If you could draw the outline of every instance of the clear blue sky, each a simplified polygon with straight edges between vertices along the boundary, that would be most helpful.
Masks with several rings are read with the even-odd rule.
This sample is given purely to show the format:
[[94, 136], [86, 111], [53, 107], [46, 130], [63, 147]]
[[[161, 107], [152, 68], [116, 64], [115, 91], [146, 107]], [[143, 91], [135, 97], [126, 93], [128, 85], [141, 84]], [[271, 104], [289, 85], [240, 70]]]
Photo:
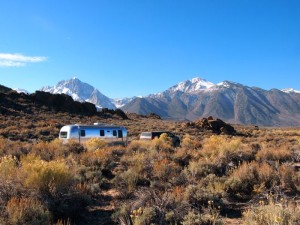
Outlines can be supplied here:
[[145, 95], [162, 91], [179, 82], [198, 76], [215, 83], [228, 80], [251, 86], [256, 86], [266, 89], [276, 88], [280, 89], [290, 87], [300, 90], [300, 0], [87, 0], [83, 1], [67, 0], [0, 0], [0, 84], [15, 88], [23, 88], [32, 92], [46, 85], [55, 85], [58, 81], [77, 77], [83, 81], [91, 84], [109, 97], [130, 97], [136, 95]]

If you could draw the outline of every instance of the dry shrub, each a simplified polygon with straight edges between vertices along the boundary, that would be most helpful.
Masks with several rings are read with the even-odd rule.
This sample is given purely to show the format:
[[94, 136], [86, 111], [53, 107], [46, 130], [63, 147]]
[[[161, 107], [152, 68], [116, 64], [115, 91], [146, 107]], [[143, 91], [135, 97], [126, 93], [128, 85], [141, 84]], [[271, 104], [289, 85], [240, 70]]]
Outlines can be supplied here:
[[135, 190], [137, 184], [139, 179], [139, 174], [135, 171], [131, 169], [128, 169], [128, 170], [121, 173], [116, 176], [113, 181], [115, 185], [119, 190], [122, 196], [125, 198], [129, 197]]
[[[190, 206], [184, 201], [180, 198], [176, 197], [176, 191], [178, 195], [182, 192], [181, 188], [175, 188], [173, 191], [157, 192], [153, 190], [146, 191], [142, 191], [137, 194], [137, 204], [132, 205], [136, 207], [140, 207], [143, 209], [147, 209], [147, 213], [143, 219], [146, 223], [143, 224], [180, 224], [184, 217], [188, 212], [190, 210]], [[132, 215], [133, 210], [131, 210]], [[139, 223], [142, 224], [144, 223]]]
[[122, 159], [121, 161], [122, 163], [125, 167], [129, 167], [137, 173], [146, 178], [147, 177], [151, 177], [152, 173], [152, 159], [150, 155], [143, 152], [136, 152], [135, 154], [131, 155], [125, 155]]
[[219, 216], [220, 216], [218, 210], [213, 210], [216, 212], [211, 211], [211, 213], [206, 213], [208, 214], [201, 213], [194, 211], [189, 211], [187, 215], [185, 216], [183, 221], [182, 224], [185, 225], [222, 225], [224, 224], [222, 220]]
[[[183, 147], [177, 149], [173, 156], [175, 162], [181, 166], [183, 168], [188, 166], [190, 162], [191, 158], [192, 160], [192, 155], [194, 154], [194, 150], [193, 150], [189, 150]], [[198, 152], [198, 150], [195, 150], [196, 151]]]
[[39, 201], [35, 199], [29, 198], [17, 198], [13, 197], [15, 198], [10, 199], [7, 204], [6, 209], [8, 216], [7, 220], [9, 224], [14, 225], [20, 225], [27, 224], [25, 225], [51, 224], [51, 217], [50, 213], [46, 207]]
[[106, 147], [107, 145], [106, 141], [102, 139], [98, 138], [92, 138], [88, 140], [85, 144], [88, 151], [91, 151], [100, 150]]
[[[21, 183], [21, 179], [18, 173], [18, 160], [13, 156], [9, 156], [9, 155], [0, 158], [0, 205], [4, 206], [11, 197], [15, 196], [20, 193], [24, 193], [24, 189]], [[0, 212], [1, 214], [1, 209]]]
[[275, 201], [271, 197], [266, 205], [262, 200], [258, 206], [254, 206], [249, 209], [243, 213], [243, 219], [245, 225], [261, 225], [265, 224], [276, 225], [300, 224], [300, 208], [298, 205], [289, 203], [284, 199], [280, 199], [279, 201]]
[[3, 151], [6, 147], [7, 140], [6, 140], [2, 137], [0, 137], [0, 150], [2, 154]]
[[93, 151], [88, 151], [83, 153], [77, 158], [78, 164], [74, 169], [76, 170], [76, 180], [80, 182], [81, 189], [86, 193], [93, 195], [99, 193], [101, 186], [105, 183], [106, 179], [105, 178], [111, 179], [114, 175], [111, 172], [116, 165], [114, 162], [118, 159], [115, 158], [124, 151], [124, 147], [117, 147], [113, 146], [111, 147], [107, 147]]
[[295, 171], [293, 167], [290, 165], [286, 164], [282, 164], [279, 168], [279, 175], [281, 184], [284, 188], [292, 190], [298, 192], [300, 191], [300, 176], [299, 171]]
[[8, 155], [11, 155], [17, 157], [18, 159], [23, 155], [27, 154], [30, 150], [30, 146], [28, 143], [24, 143], [17, 141], [11, 141], [11, 140], [0, 137], [0, 157]]
[[66, 144], [63, 145], [67, 148], [67, 151], [66, 152], [61, 150], [65, 155], [64, 155], [65, 157], [72, 153], [76, 154], [80, 154], [86, 151], [86, 150], [82, 144], [81, 144], [77, 141], [73, 140], [69, 140]]
[[109, 166], [115, 159], [114, 155], [115, 153], [115, 147], [104, 147], [106, 148], [96, 150], [94, 151], [89, 151], [82, 153], [78, 159], [80, 161], [77, 163], [84, 165], [88, 167], [95, 167], [98, 169], [103, 169]]
[[182, 140], [182, 142], [181, 146], [186, 149], [190, 150], [193, 149], [197, 149], [201, 148], [202, 145], [200, 141], [194, 138], [193, 138], [188, 134], [186, 134]]
[[155, 223], [155, 215], [156, 217], [155, 208], [153, 207], [147, 207], [143, 208], [140, 208], [136, 210], [131, 211], [130, 216], [134, 225], [149, 225], [153, 224], [154, 221]]
[[159, 138], [155, 138], [152, 140], [152, 144], [155, 150], [159, 152], [163, 152], [167, 153], [175, 151], [174, 150], [174, 148], [172, 144], [172, 140], [166, 133], [162, 133]]
[[279, 148], [263, 148], [262, 150], [258, 151], [256, 155], [256, 159], [259, 161], [263, 161], [266, 160], [283, 162], [287, 161], [292, 160], [292, 152], [285, 146], [283, 146]]
[[172, 194], [176, 202], [180, 202], [185, 200], [184, 199], [185, 187], [181, 186], [176, 186], [176, 187], [172, 189], [171, 196]]
[[96, 195], [99, 193], [101, 185], [103, 184], [104, 180], [103, 174], [101, 170], [97, 168], [89, 167], [87, 167], [83, 165], [76, 167], [76, 175], [74, 178], [77, 182], [76, 189], [83, 193], [85, 193], [91, 195]]
[[298, 194], [300, 191], [300, 175], [298, 171], [297, 174], [296, 172], [294, 177], [293, 175], [293, 187], [292, 185], [294, 192], [295, 190]]
[[126, 155], [129, 157], [135, 155], [133, 154], [142, 153], [148, 154], [150, 158], [161, 158], [166, 156], [174, 152], [174, 147], [172, 146], [172, 142], [171, 138], [168, 137], [167, 134], [161, 134], [159, 138], [155, 138], [152, 140], [135, 140], [133, 141], [128, 145]]
[[279, 184], [279, 177], [277, 171], [271, 166], [268, 163], [264, 162], [259, 164], [257, 163], [256, 162], [255, 169], [258, 175], [258, 184], [261, 185], [262, 185], [268, 189], [269, 189]]
[[153, 176], [157, 179], [161, 181], [166, 182], [170, 180], [178, 174], [179, 174], [180, 168], [173, 162], [165, 158], [154, 162], [153, 167]]
[[201, 209], [209, 206], [209, 202], [213, 202], [215, 206], [221, 206], [222, 204], [222, 197], [224, 194], [225, 184], [225, 180], [224, 178], [216, 177], [215, 175], [211, 174], [196, 184], [192, 184], [186, 187], [184, 195], [184, 199], [194, 208]]
[[252, 197], [255, 191], [263, 191], [256, 188], [260, 185], [260, 189], [262, 188], [270, 188], [278, 184], [279, 180], [278, 176], [275, 170], [271, 166], [264, 162], [260, 164], [254, 161], [250, 163], [244, 163], [240, 165], [237, 169], [233, 170], [226, 182], [227, 193], [232, 197], [241, 200], [246, 200]]
[[18, 161], [16, 157], [9, 155], [5, 156], [0, 158], [0, 176], [1, 180], [5, 180], [12, 179], [17, 175], [17, 167]]
[[54, 195], [58, 193], [62, 193], [67, 192], [73, 180], [73, 177], [69, 169], [63, 161], [53, 161], [47, 162], [42, 160], [38, 157], [30, 154], [26, 156], [21, 159], [22, 168], [22, 172], [24, 176], [24, 185], [29, 188], [33, 188], [43, 194], [50, 194]]
[[80, 214], [89, 202], [89, 197], [84, 193], [79, 192], [75, 187], [75, 175], [63, 160], [53, 160], [49, 162], [45, 161], [34, 155], [30, 154], [21, 159], [20, 173], [23, 178], [23, 183], [26, 188], [31, 191], [31, 195], [35, 194], [47, 202], [48, 207], [52, 214], [54, 219], [63, 218], [72, 218], [80, 216]]
[[237, 138], [232, 138], [230, 139], [224, 136], [217, 136], [215, 135], [205, 139], [204, 142], [202, 151], [204, 156], [214, 159], [218, 157], [225, 156], [229, 154], [238, 150], [241, 146], [241, 139]]
[[215, 174], [217, 170], [217, 166], [212, 161], [205, 159], [202, 158], [197, 161], [193, 161], [188, 165], [187, 169], [192, 178], [196, 179], [200, 179], [210, 174]]
[[50, 142], [45, 142], [43, 141], [36, 144], [32, 147], [31, 153], [37, 155], [42, 159], [48, 161], [54, 160], [56, 158], [61, 157], [65, 157], [70, 153], [67, 147], [67, 145], [64, 145], [62, 141], [58, 139], [56, 139]]
[[131, 154], [137, 152], [149, 152], [152, 146], [152, 145], [151, 141], [138, 140], [134, 140], [132, 141], [131, 141], [127, 148], [128, 153]]
[[230, 138], [223, 136], [214, 136], [204, 139], [203, 149], [201, 151], [201, 155], [208, 160], [217, 165], [219, 172], [225, 174], [228, 172], [228, 168], [227, 168], [230, 163], [234, 165], [231, 166], [237, 165], [244, 161], [250, 161], [254, 159], [254, 150], [249, 147], [242, 144], [241, 138], [234, 137]]

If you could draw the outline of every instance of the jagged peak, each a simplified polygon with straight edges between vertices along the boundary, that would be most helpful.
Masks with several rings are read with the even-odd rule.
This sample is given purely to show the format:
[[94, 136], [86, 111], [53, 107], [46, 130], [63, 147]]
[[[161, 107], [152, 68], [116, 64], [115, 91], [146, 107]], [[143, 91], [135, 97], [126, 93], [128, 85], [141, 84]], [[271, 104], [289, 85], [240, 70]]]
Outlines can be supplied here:
[[168, 90], [172, 92], [180, 91], [188, 93], [196, 92], [198, 91], [207, 89], [215, 85], [211, 82], [206, 80], [199, 77], [195, 77], [195, 78], [181, 82], [173, 86]]

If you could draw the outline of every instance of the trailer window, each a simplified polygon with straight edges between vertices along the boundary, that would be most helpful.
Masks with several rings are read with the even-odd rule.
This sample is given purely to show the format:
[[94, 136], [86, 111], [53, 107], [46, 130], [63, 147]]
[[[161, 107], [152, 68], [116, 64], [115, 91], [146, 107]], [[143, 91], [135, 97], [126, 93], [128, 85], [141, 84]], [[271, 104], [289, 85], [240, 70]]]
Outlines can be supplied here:
[[67, 138], [67, 134], [69, 134], [65, 131], [61, 131], [63, 132], [60, 132], [60, 138]]
[[100, 136], [105, 136], [105, 134], [104, 130], [100, 130]]
[[85, 130], [80, 130], [80, 135], [81, 137], [85, 137], [86, 135]]
[[113, 136], [117, 136], [117, 131], [115, 130], [113, 130]]
[[123, 134], [122, 130], [118, 130], [118, 136], [119, 138], [123, 138]]

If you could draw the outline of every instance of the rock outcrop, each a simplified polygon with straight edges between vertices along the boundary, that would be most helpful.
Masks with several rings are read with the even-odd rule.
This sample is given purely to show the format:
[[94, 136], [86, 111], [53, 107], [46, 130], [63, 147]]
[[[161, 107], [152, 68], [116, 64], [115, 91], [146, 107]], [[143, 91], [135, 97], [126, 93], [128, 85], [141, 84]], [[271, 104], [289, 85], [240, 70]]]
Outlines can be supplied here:
[[199, 129], [204, 130], [210, 131], [214, 133], [219, 134], [235, 135], [236, 133], [235, 129], [231, 125], [226, 123], [220, 119], [215, 119], [211, 116], [207, 118], [202, 118], [202, 119], [191, 122], [186, 123], [186, 126], [190, 127], [194, 127]]

